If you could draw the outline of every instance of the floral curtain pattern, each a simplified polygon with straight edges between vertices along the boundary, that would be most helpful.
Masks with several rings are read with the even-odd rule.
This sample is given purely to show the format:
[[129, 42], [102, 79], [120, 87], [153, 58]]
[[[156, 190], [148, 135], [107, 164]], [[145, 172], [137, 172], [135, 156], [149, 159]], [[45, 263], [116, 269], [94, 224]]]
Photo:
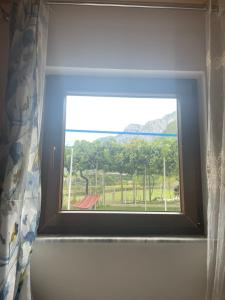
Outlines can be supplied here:
[[208, 95], [208, 122], [207, 163], [208, 197], [208, 214], [207, 218], [208, 238], [208, 251], [207, 264], [208, 272], [206, 300], [225, 300], [225, 0], [218, 0], [219, 11], [212, 10], [212, 5], [211, 0], [208, 14], [207, 51]]
[[41, 128], [45, 65], [46, 59], [48, 10], [42, 0], [14, 0], [11, 13], [9, 69], [5, 106], [6, 110], [5, 126], [0, 141], [0, 186], [1, 190], [0, 199], [0, 300], [23, 299], [31, 299], [29, 270], [30, 255], [36, 234], [40, 212], [41, 191], [40, 184], [40, 132]]

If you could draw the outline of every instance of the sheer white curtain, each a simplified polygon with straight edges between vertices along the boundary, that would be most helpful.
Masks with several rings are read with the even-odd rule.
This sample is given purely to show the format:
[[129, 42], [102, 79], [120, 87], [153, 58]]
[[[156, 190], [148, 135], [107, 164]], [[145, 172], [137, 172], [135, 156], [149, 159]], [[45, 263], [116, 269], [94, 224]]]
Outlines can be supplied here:
[[218, 0], [219, 10], [212, 10], [212, 4], [210, 0], [207, 24], [207, 58], [208, 80], [208, 114], [207, 159], [208, 199], [208, 258], [208, 274], [207, 291], [206, 300], [225, 300], [225, 0]]

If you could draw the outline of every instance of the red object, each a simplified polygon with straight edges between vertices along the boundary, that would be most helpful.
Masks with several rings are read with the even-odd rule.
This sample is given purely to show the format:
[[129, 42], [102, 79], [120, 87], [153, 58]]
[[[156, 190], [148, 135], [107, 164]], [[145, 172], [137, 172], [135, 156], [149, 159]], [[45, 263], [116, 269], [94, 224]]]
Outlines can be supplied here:
[[75, 208], [84, 209], [89, 209], [94, 205], [96, 204], [100, 197], [99, 195], [88, 195], [83, 198], [77, 203], [73, 205]]

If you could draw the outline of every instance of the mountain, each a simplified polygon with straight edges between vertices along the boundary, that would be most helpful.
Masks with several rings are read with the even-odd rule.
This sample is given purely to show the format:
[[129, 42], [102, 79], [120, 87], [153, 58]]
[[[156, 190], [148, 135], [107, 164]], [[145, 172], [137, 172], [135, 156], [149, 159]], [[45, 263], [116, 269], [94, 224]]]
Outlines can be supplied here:
[[[136, 124], [130, 124], [124, 128], [125, 133], [126, 132], [140, 132], [167, 133], [177, 133], [177, 115], [176, 111], [166, 115], [162, 118], [149, 121], [145, 124], [144, 125]], [[106, 141], [110, 139], [113, 139], [120, 143], [126, 143], [135, 138], [142, 139], [147, 141], [151, 141], [155, 139], [157, 137], [153, 136], [149, 136], [125, 135], [120, 134], [113, 137], [106, 137], [98, 139], [100, 141]]]
[[164, 132], [165, 133], [177, 133], [177, 120], [175, 120], [171, 122], [167, 125], [167, 127]]

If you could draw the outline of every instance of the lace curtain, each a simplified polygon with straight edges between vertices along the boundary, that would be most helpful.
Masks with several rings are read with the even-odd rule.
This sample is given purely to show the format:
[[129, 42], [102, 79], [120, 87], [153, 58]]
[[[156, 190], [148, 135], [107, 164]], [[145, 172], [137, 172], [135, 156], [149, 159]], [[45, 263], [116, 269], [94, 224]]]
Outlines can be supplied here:
[[207, 18], [207, 58], [208, 92], [208, 114], [207, 159], [208, 193], [208, 216], [207, 220], [208, 236], [208, 255], [207, 260], [208, 274], [207, 291], [206, 300], [225, 300], [225, 0], [222, 0], [218, 2], [219, 11], [212, 10], [212, 4], [211, 2]]
[[29, 265], [32, 246], [35, 237], [39, 219], [41, 194], [40, 185], [40, 166], [39, 151], [43, 96], [47, 38], [47, 28], [48, 12], [42, 0], [14, 0], [12, 6], [10, 34], [10, 51], [8, 80], [5, 107], [6, 111], [6, 120], [0, 141], [0, 185], [1, 189], [0, 208], [0, 300], [24, 299], [31, 299]]

